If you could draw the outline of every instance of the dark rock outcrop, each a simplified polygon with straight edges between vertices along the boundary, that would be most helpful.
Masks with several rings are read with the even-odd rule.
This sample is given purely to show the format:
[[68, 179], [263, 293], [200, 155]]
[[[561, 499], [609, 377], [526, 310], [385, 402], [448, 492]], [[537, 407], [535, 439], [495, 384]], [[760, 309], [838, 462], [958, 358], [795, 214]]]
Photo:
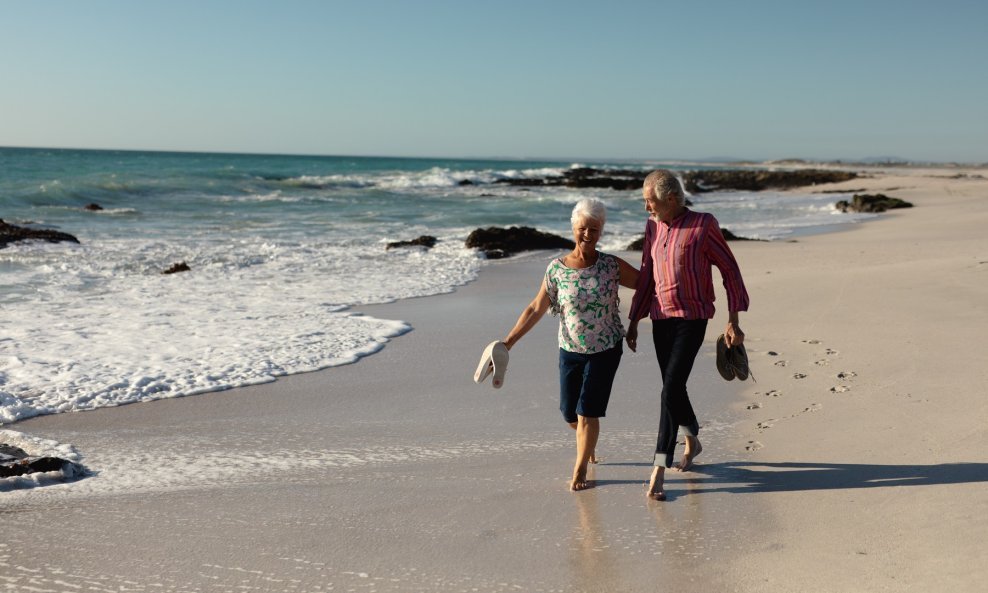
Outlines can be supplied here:
[[850, 202], [845, 200], [838, 201], [834, 206], [843, 212], [849, 212], [880, 213], [889, 209], [913, 207], [912, 204], [901, 199], [887, 196], [883, 194], [855, 194]]
[[167, 269], [161, 272], [163, 274], [172, 274], [180, 272], [192, 271], [185, 261], [176, 263]]
[[575, 243], [571, 240], [552, 234], [542, 232], [530, 227], [513, 227], [507, 228], [489, 227], [485, 229], [479, 228], [470, 233], [465, 242], [466, 247], [480, 249], [488, 259], [498, 259], [524, 251], [548, 249], [571, 249], [575, 247]]
[[[767, 189], [781, 189], [844, 181], [855, 178], [856, 172], [809, 169], [786, 171], [775, 171], [748, 169], [719, 169], [719, 170], [685, 171], [680, 174], [688, 193], [701, 193], [707, 191], [736, 189], [740, 190], [759, 191]], [[649, 171], [579, 167], [570, 169], [559, 175], [536, 178], [521, 178], [501, 179], [494, 182], [515, 186], [561, 186], [577, 188], [604, 188], [618, 190], [640, 190]]]
[[759, 191], [770, 189], [786, 189], [820, 184], [846, 181], [858, 177], [855, 172], [807, 169], [791, 171], [744, 170], [719, 170], [689, 171], [682, 174], [686, 191], [693, 193], [732, 189], [736, 190]]
[[0, 219], [0, 249], [11, 243], [26, 240], [41, 240], [49, 242], [68, 242], [79, 243], [78, 239], [70, 234], [48, 229], [35, 229], [13, 225], [7, 223]]
[[562, 175], [533, 178], [517, 178], [499, 179], [494, 182], [515, 186], [561, 186], [577, 188], [606, 188], [618, 190], [628, 190], [641, 189], [644, 180], [648, 172], [617, 169], [598, 169], [586, 167], [567, 169]]
[[29, 455], [21, 449], [7, 444], [0, 444], [0, 478], [4, 478], [23, 475], [31, 473], [61, 471], [67, 478], [82, 475], [85, 471], [81, 466], [73, 462], [59, 458], [46, 456], [38, 457]]
[[395, 248], [417, 246], [422, 246], [428, 249], [433, 247], [437, 243], [437, 238], [433, 236], [424, 235], [412, 240], [405, 241], [389, 242], [386, 246], [386, 251]]
[[98, 204], [96, 203], [91, 203], [87, 205], [82, 209], [89, 211], [99, 211], [104, 210], [104, 208]]

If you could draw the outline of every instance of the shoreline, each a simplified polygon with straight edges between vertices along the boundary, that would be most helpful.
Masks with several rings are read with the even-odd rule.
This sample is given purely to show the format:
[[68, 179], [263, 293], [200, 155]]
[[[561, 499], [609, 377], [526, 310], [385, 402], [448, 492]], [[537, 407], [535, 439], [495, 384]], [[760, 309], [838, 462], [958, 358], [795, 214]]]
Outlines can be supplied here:
[[[625, 353], [601, 436], [601, 465], [593, 469], [597, 487], [577, 494], [565, 490], [573, 453], [572, 433], [563, 425], [556, 407], [555, 319], [546, 318], [516, 347], [503, 390], [472, 384], [472, 372], [483, 345], [504, 335], [534, 292], [547, 259], [533, 254], [486, 265], [477, 279], [451, 293], [359, 308], [364, 315], [408, 320], [414, 328], [360, 363], [281, 378], [272, 383], [191, 397], [24, 420], [11, 427], [75, 445], [98, 476], [67, 484], [0, 493], [9, 541], [0, 545], [0, 571], [17, 587], [55, 585], [65, 571], [84, 579], [148, 590], [156, 583], [192, 591], [244, 583], [276, 592], [291, 578], [310, 591], [370, 586], [383, 591], [531, 590], [536, 591], [653, 591], [655, 584], [742, 591], [920, 590], [935, 586], [975, 592], [986, 575], [981, 560], [988, 502], [982, 492], [988, 479], [988, 410], [981, 392], [988, 379], [973, 345], [988, 314], [988, 246], [982, 236], [988, 217], [988, 181], [892, 173], [846, 184], [877, 191], [890, 188], [916, 206], [839, 232], [775, 242], [732, 242], [753, 301], [741, 322], [757, 383], [724, 382], [714, 371], [712, 343], [727, 315], [719, 308], [691, 376], [690, 389], [703, 425], [704, 452], [691, 474], [670, 472], [667, 503], [647, 503], [641, 485], [648, 475], [658, 413], [654, 390], [658, 371], [650, 350]], [[717, 280], [718, 306], [727, 302]]]

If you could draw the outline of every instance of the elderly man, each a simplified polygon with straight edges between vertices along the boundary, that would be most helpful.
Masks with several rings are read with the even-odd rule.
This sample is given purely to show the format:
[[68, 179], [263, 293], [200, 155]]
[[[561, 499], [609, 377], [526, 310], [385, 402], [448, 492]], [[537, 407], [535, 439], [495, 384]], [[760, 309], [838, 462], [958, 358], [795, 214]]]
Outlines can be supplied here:
[[698, 438], [699, 426], [687, 392], [687, 382], [696, 356], [703, 341], [708, 320], [713, 318], [715, 295], [712, 280], [712, 265], [719, 269], [727, 293], [729, 319], [724, 335], [728, 347], [744, 343], [744, 335], [739, 326], [738, 311], [747, 311], [749, 300], [738, 265], [720, 230], [717, 220], [710, 214], [691, 211], [686, 205], [682, 186], [673, 173], [665, 169], [649, 173], [644, 182], [643, 191], [645, 206], [648, 213], [640, 274], [631, 306], [629, 328], [626, 337], [630, 350], [636, 351], [639, 320], [648, 315], [652, 321], [652, 333], [662, 378], [660, 422], [648, 494], [654, 500], [666, 500], [663, 485], [665, 468], [672, 467], [678, 429], [682, 427], [686, 436], [686, 448], [681, 462], [676, 466], [679, 471], [688, 471], [702, 448]]

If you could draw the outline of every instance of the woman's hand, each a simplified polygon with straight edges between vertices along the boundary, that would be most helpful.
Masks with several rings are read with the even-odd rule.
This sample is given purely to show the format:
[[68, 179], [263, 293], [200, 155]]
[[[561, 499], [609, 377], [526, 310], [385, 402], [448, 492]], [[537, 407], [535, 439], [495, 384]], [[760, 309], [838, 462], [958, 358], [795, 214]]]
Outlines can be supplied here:
[[630, 323], [625, 338], [629, 348], [632, 352], [636, 352], [637, 344], [638, 330], [638, 326], [637, 322], [633, 323]]

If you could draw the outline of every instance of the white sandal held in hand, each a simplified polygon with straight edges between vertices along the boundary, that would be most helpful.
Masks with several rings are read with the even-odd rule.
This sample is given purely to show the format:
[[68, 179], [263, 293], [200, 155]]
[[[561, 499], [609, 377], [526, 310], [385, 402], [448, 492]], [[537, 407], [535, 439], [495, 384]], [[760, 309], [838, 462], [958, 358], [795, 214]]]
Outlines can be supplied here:
[[474, 375], [474, 382], [480, 383], [493, 373], [492, 384], [494, 388], [499, 388], [503, 385], [503, 381], [507, 366], [509, 357], [507, 348], [503, 342], [499, 341], [494, 341], [486, 347], [481, 357], [477, 368]]

